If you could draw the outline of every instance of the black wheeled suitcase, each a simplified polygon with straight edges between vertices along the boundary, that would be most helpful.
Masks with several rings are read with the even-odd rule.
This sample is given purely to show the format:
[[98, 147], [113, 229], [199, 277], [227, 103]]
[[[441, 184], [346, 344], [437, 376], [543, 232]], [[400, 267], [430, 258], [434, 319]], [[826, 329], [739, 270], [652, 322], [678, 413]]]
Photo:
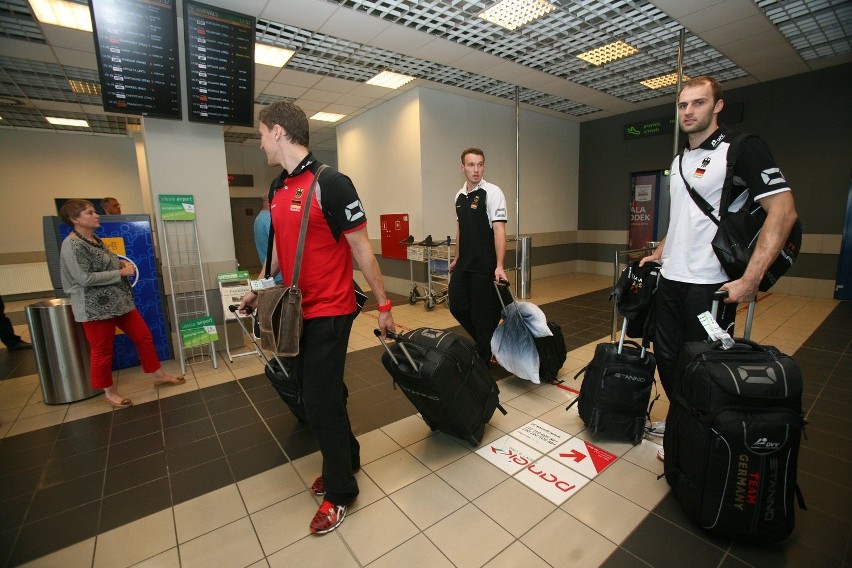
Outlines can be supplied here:
[[[676, 497], [689, 517], [701, 527], [717, 535], [759, 542], [783, 540], [792, 532], [794, 524], [794, 498], [805, 508], [797, 484], [797, 460], [804, 423], [802, 409], [802, 374], [796, 362], [773, 347], [765, 346], [743, 339], [736, 339], [731, 349], [724, 349], [720, 341], [688, 342], [683, 348], [679, 362], [679, 375], [666, 420], [664, 474]], [[754, 309], [754, 301], [749, 308], [746, 328], [749, 335]], [[715, 318], [718, 299], [711, 312]]]
[[565, 410], [577, 403], [580, 417], [591, 433], [606, 433], [627, 438], [635, 445], [641, 442], [644, 435], [650, 400], [655, 379], [656, 361], [654, 355], [644, 347], [635, 342], [624, 339], [628, 321], [625, 317], [619, 343], [601, 343], [597, 345], [592, 361], [575, 375], [575, 379], [584, 374], [579, 396]]
[[[254, 345], [258, 354], [265, 361], [264, 373], [281, 398], [287, 405], [295, 417], [301, 422], [307, 422], [307, 417], [301, 393], [301, 386], [298, 379], [293, 371], [291, 360], [287, 358], [279, 358], [273, 351], [273, 359], [269, 360], [258, 344], [253, 333], [244, 324], [241, 318], [237, 315], [236, 319], [244, 334], [248, 336]], [[253, 322], [252, 330], [255, 328], [256, 318], [253, 312], [246, 308]], [[232, 304], [229, 308], [231, 312], [236, 312], [238, 306]]]
[[[475, 446], [481, 442], [486, 424], [497, 409], [506, 414], [498, 400], [499, 390], [484, 364], [479, 358], [473, 343], [458, 334], [430, 328], [420, 328], [405, 334], [387, 334], [396, 342], [390, 345], [380, 338], [386, 350], [382, 357], [382, 363], [391, 375], [395, 385], [401, 389], [431, 429], [440, 431], [466, 441]], [[375, 330], [376, 335], [380, 337], [380, 330]]]

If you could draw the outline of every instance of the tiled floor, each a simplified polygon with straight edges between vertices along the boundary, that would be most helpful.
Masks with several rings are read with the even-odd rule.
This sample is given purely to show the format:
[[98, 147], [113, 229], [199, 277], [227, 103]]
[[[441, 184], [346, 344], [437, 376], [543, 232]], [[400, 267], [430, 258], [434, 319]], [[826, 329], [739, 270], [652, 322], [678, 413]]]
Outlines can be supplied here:
[[[186, 385], [157, 391], [137, 368], [118, 372], [119, 388], [136, 403], [132, 409], [112, 412], [98, 397], [68, 405], [43, 405], [30, 353], [0, 350], [0, 558], [2, 565], [63, 566], [435, 566], [799, 566], [848, 566], [852, 505], [850, 456], [852, 388], [852, 304], [768, 294], [758, 304], [753, 339], [795, 354], [804, 371], [809, 424], [799, 463], [800, 481], [809, 509], [798, 513], [794, 537], [774, 546], [743, 546], [711, 537], [692, 527], [668, 492], [653, 439], [637, 445], [588, 436], [574, 409], [564, 410], [573, 393], [557, 386], [532, 384], [496, 371], [507, 416], [495, 413], [482, 444], [496, 440], [536, 419], [568, 435], [592, 442], [618, 459], [558, 505], [477, 454], [474, 447], [428, 429], [399, 390], [394, 390], [379, 360], [382, 350], [372, 333], [376, 312], [360, 315], [353, 330], [347, 366], [352, 424], [362, 446], [361, 493], [340, 529], [321, 538], [308, 534], [308, 523], [319, 501], [306, 489], [319, 471], [320, 459], [310, 430], [297, 422], [270, 387], [255, 357], [221, 358], [218, 370], [207, 364], [190, 366]], [[533, 282], [533, 301], [562, 326], [570, 352], [562, 373], [566, 387], [577, 387], [572, 375], [592, 357], [594, 343], [610, 338], [611, 314], [607, 300], [610, 278], [577, 274]], [[402, 328], [457, 326], [444, 304], [429, 312], [403, 303], [393, 310]], [[27, 301], [6, 303], [21, 335], [28, 335], [20, 313]], [[665, 415], [667, 404], [663, 399], [654, 406], [655, 418]]]

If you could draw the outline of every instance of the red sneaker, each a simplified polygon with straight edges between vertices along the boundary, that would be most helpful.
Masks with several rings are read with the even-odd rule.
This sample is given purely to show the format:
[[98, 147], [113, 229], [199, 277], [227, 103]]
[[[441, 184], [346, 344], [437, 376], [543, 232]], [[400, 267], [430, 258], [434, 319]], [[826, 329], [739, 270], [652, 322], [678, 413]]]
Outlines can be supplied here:
[[335, 505], [328, 501], [323, 501], [310, 524], [310, 532], [316, 534], [325, 534], [334, 530], [342, 523], [345, 517], [348, 507], [347, 505]]
[[[322, 475], [316, 478], [311, 487], [311, 491], [318, 496], [325, 496], [324, 481]], [[360, 468], [353, 470], [353, 474], [357, 473], [361, 469]]]

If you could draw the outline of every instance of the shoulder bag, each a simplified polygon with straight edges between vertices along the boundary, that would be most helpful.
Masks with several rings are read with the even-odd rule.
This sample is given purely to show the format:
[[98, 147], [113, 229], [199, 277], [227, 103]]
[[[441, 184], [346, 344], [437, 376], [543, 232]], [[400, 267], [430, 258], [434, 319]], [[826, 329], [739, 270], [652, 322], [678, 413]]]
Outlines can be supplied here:
[[[733, 172], [741, 141], [752, 135], [740, 133], [734, 136], [729, 146], [727, 154], [727, 168], [720, 206], [720, 219], [713, 215], [714, 208], [687, 182], [682, 169], [682, 154], [678, 157], [680, 175], [690, 196], [699, 208], [718, 228], [711, 244], [715, 254], [729, 278], [735, 280], [743, 276], [751, 258], [767, 215], [764, 209], [749, 197], [743, 207], [735, 212], [727, 212], [733, 185]], [[797, 219], [784, 243], [778, 256], [768, 268], [759, 285], [759, 291], [767, 291], [786, 273], [796, 259], [801, 245], [802, 229], [801, 222]]]

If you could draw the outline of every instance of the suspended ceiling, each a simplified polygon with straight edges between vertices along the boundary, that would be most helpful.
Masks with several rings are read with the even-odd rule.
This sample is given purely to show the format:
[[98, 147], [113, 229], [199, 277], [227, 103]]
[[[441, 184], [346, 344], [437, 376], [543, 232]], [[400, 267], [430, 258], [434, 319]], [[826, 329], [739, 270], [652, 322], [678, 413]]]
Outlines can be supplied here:
[[[731, 89], [852, 61], [852, 3], [848, 0], [575, 0], [551, 1], [557, 8], [539, 20], [509, 32], [476, 16], [494, 0], [207, 0], [208, 4], [256, 16], [256, 41], [295, 50], [295, 56], [281, 69], [256, 64], [255, 110], [280, 98], [296, 102], [310, 115], [320, 111], [343, 114], [347, 120], [411, 88], [426, 86], [511, 105], [517, 91], [522, 107], [579, 123], [673, 101], [674, 86], [652, 91], [639, 81], [676, 72], [678, 35], [685, 30], [684, 73], [688, 76], [711, 74]], [[47, 129], [122, 136], [139, 125], [140, 117], [104, 113], [98, 94], [78, 94], [71, 90], [69, 80], [98, 83], [93, 34], [37, 22], [26, 0], [0, 0], [0, 129]], [[633, 56], [597, 67], [575, 56], [619, 39], [640, 50]], [[414, 76], [416, 80], [395, 91], [363, 84], [383, 69]], [[311, 120], [312, 148], [335, 149], [335, 125]], [[257, 144], [254, 128], [225, 126], [225, 142]], [[53, 126], [45, 121], [45, 115], [87, 119], [92, 128]]]

